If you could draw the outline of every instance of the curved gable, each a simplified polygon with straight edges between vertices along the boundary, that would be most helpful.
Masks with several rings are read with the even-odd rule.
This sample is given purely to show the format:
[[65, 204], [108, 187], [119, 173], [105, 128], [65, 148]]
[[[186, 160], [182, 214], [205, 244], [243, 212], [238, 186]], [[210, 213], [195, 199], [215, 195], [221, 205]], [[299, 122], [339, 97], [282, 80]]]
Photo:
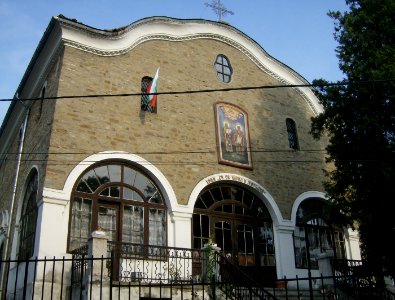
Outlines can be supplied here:
[[[205, 20], [183, 20], [164, 17], [153, 17], [140, 20], [128, 26], [110, 31], [96, 29], [62, 17], [56, 17], [60, 23], [62, 28], [62, 38], [65, 45], [102, 56], [112, 56], [121, 55], [130, 51], [142, 43], [153, 40], [162, 40], [175, 42], [198, 39], [210, 39], [220, 41], [229, 45], [237, 49], [246, 56], [264, 72], [284, 84], [295, 85], [303, 85], [308, 83], [305, 79], [290, 68], [269, 55], [260, 45], [243, 33], [232, 26], [222, 23]], [[304, 99], [315, 115], [319, 113], [323, 110], [317, 98], [310, 88], [306, 87], [294, 88]]]

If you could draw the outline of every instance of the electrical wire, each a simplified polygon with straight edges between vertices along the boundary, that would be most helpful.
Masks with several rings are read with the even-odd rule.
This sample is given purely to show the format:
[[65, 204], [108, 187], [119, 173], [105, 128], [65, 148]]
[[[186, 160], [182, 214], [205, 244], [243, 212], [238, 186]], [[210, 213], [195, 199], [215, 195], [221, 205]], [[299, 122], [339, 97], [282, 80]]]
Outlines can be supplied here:
[[395, 81], [395, 77], [391, 79], [369, 80], [354, 82], [346, 81], [333, 83], [317, 84], [294, 84], [272, 85], [255, 86], [243, 87], [227, 88], [217, 89], [204, 89], [200, 90], [178, 91], [158, 92], [154, 93], [131, 93], [109, 94], [76, 95], [70, 95], [50, 97], [24, 98], [12, 99], [8, 98], [4, 99], [0, 99], [0, 102], [15, 101], [13, 100], [22, 101], [57, 100], [62, 99], [96, 98], [115, 97], [131, 97], [136, 96], [159, 95], [169, 95], [190, 94], [203, 93], [222, 92], [235, 91], [256, 90], [267, 89], [290, 88], [315, 87], [345, 86], [343, 85], [356, 85], [372, 83], [386, 83]]
[[[160, 151], [141, 151], [133, 152], [133, 154], [140, 155], [155, 155], [159, 154], [162, 155], [185, 154], [209, 154], [216, 153], [217, 149], [213, 150], [192, 150]], [[109, 151], [98, 153], [94, 152], [83, 151], [79, 152], [24, 152], [24, 155], [91, 155], [96, 154], [100, 155], [115, 154], [119, 154], [119, 151], [112, 151], [114, 152]], [[273, 149], [262, 149], [258, 148], [255, 150], [251, 148], [249, 150], [250, 153], [293, 153], [297, 152], [302, 153], [306, 152], [308, 153], [313, 152], [311, 153], [318, 152], [325, 152], [325, 149], [313, 149], [295, 150]], [[4, 153], [0, 153], [0, 156], [5, 155], [16, 155], [19, 153], [13, 152], [6, 152], [8, 153], [2, 152]]]

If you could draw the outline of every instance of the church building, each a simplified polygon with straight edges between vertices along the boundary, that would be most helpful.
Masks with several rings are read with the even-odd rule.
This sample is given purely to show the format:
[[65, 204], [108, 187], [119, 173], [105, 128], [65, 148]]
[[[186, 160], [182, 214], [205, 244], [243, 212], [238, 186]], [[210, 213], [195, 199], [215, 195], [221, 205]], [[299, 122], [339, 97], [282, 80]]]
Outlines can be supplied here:
[[229, 24], [200, 19], [188, 20], [165, 17], [149, 17], [120, 28], [109, 30], [97, 29], [61, 15], [52, 18], [24, 74], [0, 130], [0, 246], [2, 259], [19, 261], [45, 257], [68, 258], [87, 245], [92, 232], [104, 232], [108, 245], [142, 245], [168, 248], [201, 249], [213, 243], [224, 257], [264, 285], [281, 278], [307, 277], [309, 271], [314, 275], [331, 275], [329, 263], [330, 258], [360, 259], [358, 234], [335, 222], [323, 185], [325, 178], [323, 171], [332, 167], [324, 161], [327, 139], [314, 140], [310, 133], [311, 118], [322, 112], [322, 107], [308, 82], [299, 74], [267, 53], [264, 48], [247, 35]]

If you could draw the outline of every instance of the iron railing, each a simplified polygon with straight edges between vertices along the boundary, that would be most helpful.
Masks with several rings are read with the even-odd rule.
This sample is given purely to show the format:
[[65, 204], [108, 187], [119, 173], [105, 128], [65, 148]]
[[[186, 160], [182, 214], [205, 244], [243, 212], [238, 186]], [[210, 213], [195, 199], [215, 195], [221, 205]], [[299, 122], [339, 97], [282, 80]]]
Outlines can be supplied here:
[[203, 254], [203, 250], [160, 246], [145, 245], [130, 243], [108, 242], [108, 256], [113, 258], [114, 263], [113, 270], [114, 281], [124, 282], [135, 281], [141, 283], [160, 283], [164, 284], [169, 283], [174, 283], [182, 281], [190, 281], [199, 282], [201, 274], [201, 266], [205, 259]]
[[395, 299], [395, 294], [383, 289], [375, 289], [373, 293], [348, 294], [344, 287], [344, 283], [362, 282], [351, 272], [336, 273], [332, 276], [326, 276], [299, 278], [282, 278], [283, 287], [263, 287], [255, 282], [246, 274], [221, 255], [209, 249], [201, 250], [152, 246], [135, 245], [110, 243], [107, 248], [112, 257], [88, 257], [86, 249], [80, 249], [68, 257], [21, 260], [0, 260], [0, 273], [5, 275], [0, 295], [2, 299], [143, 299], [151, 298], [174, 299], [198, 299], [239, 300], [250, 299], [332, 299], [380, 299]]
[[[207, 271], [209, 277], [213, 278], [214, 282], [217, 282], [219, 287], [223, 293], [233, 299], [276, 299], [275, 295], [267, 290], [268, 289], [259, 284], [252, 278], [238, 267], [230, 262], [230, 260], [218, 252], [212, 253], [207, 253], [208, 260]], [[214, 265], [210, 260], [214, 257]]]

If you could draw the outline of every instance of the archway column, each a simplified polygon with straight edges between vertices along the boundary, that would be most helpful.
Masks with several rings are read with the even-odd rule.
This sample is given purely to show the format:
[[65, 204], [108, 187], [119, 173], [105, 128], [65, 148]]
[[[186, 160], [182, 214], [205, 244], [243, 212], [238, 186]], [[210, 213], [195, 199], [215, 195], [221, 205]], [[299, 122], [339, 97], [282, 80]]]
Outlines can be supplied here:
[[168, 246], [172, 247], [187, 248], [191, 249], [192, 241], [192, 213], [184, 211], [173, 210], [173, 211], [169, 213], [170, 219], [168, 223]]
[[277, 277], [282, 279], [285, 275], [288, 278], [292, 277], [293, 279], [295, 276], [295, 261], [294, 252], [293, 237], [294, 227], [292, 222], [283, 221], [281, 225], [274, 225], [275, 241], [276, 266], [277, 270]]
[[67, 251], [67, 238], [69, 219], [69, 206], [70, 200], [62, 191], [46, 188], [44, 188], [42, 200], [39, 200], [38, 207], [36, 235], [35, 252], [38, 257], [42, 258], [48, 256], [55, 256], [57, 257], [68, 256]]

